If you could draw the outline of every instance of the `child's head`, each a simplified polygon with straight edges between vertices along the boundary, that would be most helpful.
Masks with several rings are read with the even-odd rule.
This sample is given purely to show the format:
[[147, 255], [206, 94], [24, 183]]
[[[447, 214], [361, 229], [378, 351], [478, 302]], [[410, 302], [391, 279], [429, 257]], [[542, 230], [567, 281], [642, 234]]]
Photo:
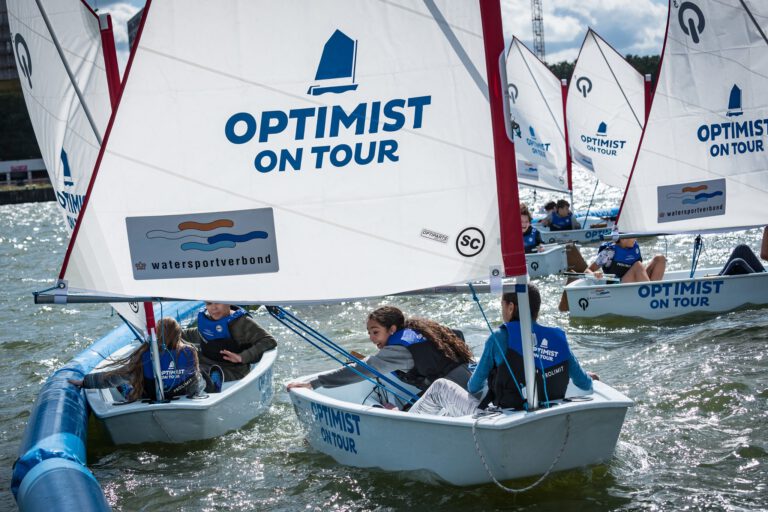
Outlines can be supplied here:
[[[504, 293], [501, 300], [503, 322], [507, 322], [519, 320], [518, 297], [516, 292]], [[528, 284], [528, 296], [530, 307], [532, 320], [536, 322], [541, 304], [541, 297], [538, 288], [532, 284]]]
[[544, 211], [548, 213], [553, 211], [556, 207], [556, 202], [554, 201], [550, 201], [544, 204]]
[[367, 322], [367, 330], [371, 341], [380, 349], [386, 345], [388, 338], [398, 330], [403, 329], [405, 322], [404, 314], [398, 308], [391, 306], [383, 306], [370, 313]]
[[526, 204], [521, 202], [520, 206], [521, 222], [523, 233], [527, 230], [530, 225], [532, 221], [532, 216]]
[[178, 350], [181, 340], [181, 327], [175, 319], [168, 317], [166, 317], [159, 320], [156, 326], [157, 338], [160, 350], [164, 347], [169, 350]]
[[559, 216], [563, 217], [567, 216], [570, 212], [570, 204], [566, 199], [562, 199], [557, 201], [556, 206], [556, 211]]
[[618, 245], [623, 248], [629, 248], [633, 247], [637, 240], [636, 238], [621, 238], [617, 241], [617, 245]]

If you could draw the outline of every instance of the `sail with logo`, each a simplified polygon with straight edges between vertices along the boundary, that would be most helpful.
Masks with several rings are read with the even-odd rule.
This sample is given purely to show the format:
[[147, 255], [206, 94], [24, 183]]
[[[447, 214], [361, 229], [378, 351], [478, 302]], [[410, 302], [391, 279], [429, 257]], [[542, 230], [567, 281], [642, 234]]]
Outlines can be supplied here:
[[[499, 0], [460, 2], [431, 0], [421, 3], [365, 1], [313, 2], [149, 0], [119, 105], [110, 123], [85, 205], [60, 275], [70, 288], [107, 296], [200, 298], [231, 303], [291, 304], [383, 295], [506, 276], [519, 276], [517, 285], [525, 297], [527, 278], [521, 237], [504, 237], [504, 233], [521, 232], [514, 167], [514, 147], [505, 130], [499, 63], [504, 51]], [[378, 385], [342, 389], [298, 389], [290, 395], [312, 446], [347, 464], [396, 470], [424, 469], [461, 485], [492, 481], [475, 449], [472, 430], [489, 446], [510, 445], [510, 451], [486, 450], [487, 469], [500, 478], [543, 473], [552, 465], [562, 470], [611, 458], [630, 400], [599, 382], [590, 401], [572, 401], [538, 412], [536, 393], [530, 393], [531, 412], [511, 411], [487, 420], [423, 418], [360, 404]], [[360, 414], [359, 431], [365, 435], [352, 453], [323, 439], [324, 427], [313, 412], [332, 407], [347, 419]], [[404, 445], [393, 441], [409, 435], [456, 447], [449, 461], [436, 457], [427, 442]], [[526, 366], [534, 382], [533, 346]], [[328, 61], [338, 64], [337, 72], [325, 72]], [[564, 441], [548, 444], [554, 431]], [[341, 87], [319, 95], [312, 93], [327, 87]], [[96, 272], [84, 270], [96, 260]]]
[[516, 146], [518, 180], [520, 184], [547, 190], [568, 193], [569, 187], [567, 171], [563, 102], [561, 82], [518, 38], [513, 37], [507, 54], [506, 69], [510, 100], [510, 113], [512, 120]]
[[[55, 192], [57, 204], [69, 232], [74, 229], [96, 161], [119, 85], [114, 46], [111, 37], [111, 21], [106, 14], [101, 19], [83, 0], [41, 0], [37, 1], [7, 0], [8, 21], [22, 89], [31, 121], [45, 165]], [[142, 331], [145, 327], [145, 319], [137, 304], [113, 304], [122, 317]], [[109, 33], [108, 46], [102, 46], [103, 32]], [[107, 75], [114, 72], [111, 86]]]
[[574, 163], [594, 172], [597, 178], [610, 186], [623, 189], [627, 183], [645, 121], [645, 92], [643, 76], [633, 67], [612, 47], [590, 28], [581, 47], [569, 87], [566, 106], [569, 142]]
[[[697, 0], [671, 4], [658, 85], [620, 213], [619, 225], [623, 232], [644, 234], [667, 233], [699, 233], [732, 231], [768, 224], [768, 214], [764, 206], [768, 200], [768, 154], [766, 150], [768, 107], [768, 42], [764, 30], [756, 21], [764, 16], [748, 4], [737, 0]], [[615, 285], [607, 288], [583, 281], [567, 286], [572, 315], [593, 317], [609, 314], [650, 318], [667, 318], [689, 314], [726, 311], [747, 305], [768, 303], [768, 272], [756, 272], [733, 275], [725, 268], [696, 269], [694, 265], [691, 271], [667, 272], [660, 283]]]

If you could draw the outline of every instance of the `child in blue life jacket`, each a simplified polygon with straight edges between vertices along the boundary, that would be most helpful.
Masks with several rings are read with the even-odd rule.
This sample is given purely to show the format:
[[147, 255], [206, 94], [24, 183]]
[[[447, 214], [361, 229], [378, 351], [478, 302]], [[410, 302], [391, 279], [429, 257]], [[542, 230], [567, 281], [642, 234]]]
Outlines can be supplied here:
[[599, 279], [603, 278], [604, 274], [613, 274], [624, 283], [655, 281], [662, 279], [666, 268], [666, 259], [662, 254], [655, 255], [647, 266], [643, 265], [640, 249], [636, 238], [622, 238], [615, 242], [608, 242], [601, 245], [595, 259], [586, 270], [584, 274], [590, 274]]
[[[166, 399], [184, 395], [193, 396], [203, 391], [205, 383], [200, 373], [196, 348], [182, 341], [180, 325], [172, 318], [163, 318], [156, 324], [157, 340], [160, 357], [161, 376], [164, 395]], [[126, 398], [130, 401], [145, 399], [156, 400], [155, 377], [148, 343], [143, 343], [140, 347], [129, 355], [110, 364], [116, 368], [110, 371], [90, 373], [81, 380], [69, 379], [70, 383], [83, 388], [99, 388], [122, 387], [129, 389]]]
[[524, 203], [520, 203], [521, 222], [523, 234], [524, 247], [526, 253], [540, 252], [544, 250], [541, 234], [537, 229], [532, 226], [532, 216], [528, 208]]
[[[431, 320], [416, 318], [406, 320], [402, 310], [392, 306], [383, 306], [370, 313], [366, 325], [370, 340], [377, 346], [379, 352], [364, 359], [364, 363], [383, 374], [395, 372], [400, 379], [425, 391], [433, 381], [439, 378], [449, 379], [461, 387], [465, 387], [470, 375], [468, 365], [472, 360], [471, 351], [462, 338], [449, 328]], [[287, 385], [287, 389], [297, 388], [338, 387], [364, 380], [360, 373], [374, 377], [367, 369], [356, 363], [323, 373], [308, 382], [293, 381]]]
[[[502, 316], [504, 324], [495, 330], [486, 341], [481, 358], [465, 390], [444, 379], [437, 380], [411, 408], [410, 413], [439, 415], [452, 417], [470, 415], [492, 404], [502, 408], [522, 409], [525, 401], [526, 386], [522, 359], [522, 345], [517, 293], [505, 293], [501, 300]], [[536, 321], [541, 303], [540, 293], [534, 285], [527, 285], [536, 344], [535, 350], [537, 395], [540, 401], [564, 398], [569, 381], [586, 392], [591, 392], [593, 379], [599, 380], [597, 374], [584, 371], [570, 350], [565, 333], [561, 329], [539, 325]], [[487, 392], [483, 394], [487, 383]]]
[[560, 231], [581, 229], [581, 225], [576, 219], [574, 214], [570, 211], [570, 203], [566, 200], [562, 199], [557, 201], [555, 209], [548, 214], [548, 216], [541, 221], [541, 225], [548, 226], [551, 231]]

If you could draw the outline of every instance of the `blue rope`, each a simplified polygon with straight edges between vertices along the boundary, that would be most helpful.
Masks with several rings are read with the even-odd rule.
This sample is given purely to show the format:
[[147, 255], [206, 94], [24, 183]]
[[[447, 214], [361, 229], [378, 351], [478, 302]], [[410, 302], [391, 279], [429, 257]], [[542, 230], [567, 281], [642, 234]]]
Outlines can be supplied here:
[[[480, 302], [473, 284], [469, 283], [469, 287], [472, 293], [473, 299], [476, 303], [482, 315], [485, 320], [491, 334], [490, 335], [493, 339], [496, 346], [499, 350], [503, 360], [512, 378], [520, 397], [524, 399], [522, 392], [522, 390], [506, 357], [506, 349], [500, 346], [495, 334]], [[524, 410], [528, 410], [527, 401], [523, 399]], [[534, 387], [535, 389], [535, 382]]]
[[[278, 306], [270, 306], [266, 308], [273, 317], [297, 335], [328, 356], [345, 366], [373, 384], [386, 390], [407, 403], [412, 403], [420, 397], [390, 379], [380, 372], [363, 361], [357, 358], [329, 339], [284, 309]], [[334, 350], [397, 389], [411, 398], [406, 398], [378, 381], [371, 378], [339, 358], [307, 337], [309, 335], [329, 348]]]

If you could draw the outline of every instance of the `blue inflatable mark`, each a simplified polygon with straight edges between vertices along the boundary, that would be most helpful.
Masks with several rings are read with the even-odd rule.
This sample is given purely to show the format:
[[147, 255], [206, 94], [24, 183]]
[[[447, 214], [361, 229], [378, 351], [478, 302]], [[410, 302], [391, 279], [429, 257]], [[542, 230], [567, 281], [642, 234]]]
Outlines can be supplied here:
[[327, 80], [350, 79], [351, 83], [347, 84], [327, 85], [314, 85], [309, 88], [308, 94], [319, 95], [326, 93], [341, 93], [356, 89], [358, 85], [354, 83], [355, 73], [357, 42], [337, 29], [325, 44], [319, 65], [316, 73], [315, 80]]

